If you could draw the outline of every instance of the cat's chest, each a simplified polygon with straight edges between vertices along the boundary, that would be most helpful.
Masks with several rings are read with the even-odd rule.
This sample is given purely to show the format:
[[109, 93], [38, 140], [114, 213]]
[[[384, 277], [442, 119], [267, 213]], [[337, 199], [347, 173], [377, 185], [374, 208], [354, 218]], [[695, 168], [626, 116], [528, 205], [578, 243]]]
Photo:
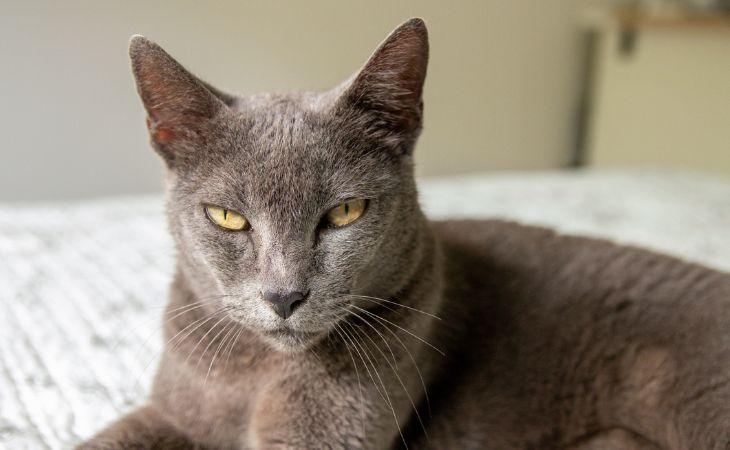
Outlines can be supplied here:
[[250, 440], [249, 432], [257, 410], [266, 404], [270, 392], [276, 392], [276, 385], [281, 382], [273, 361], [248, 355], [244, 353], [227, 361], [227, 366], [214, 367], [209, 373], [207, 365], [203, 368], [176, 360], [174, 356], [170, 358], [161, 366], [155, 383], [153, 395], [165, 410], [165, 416], [178, 427], [187, 431], [198, 440], [217, 447], [232, 448], [247, 448]]

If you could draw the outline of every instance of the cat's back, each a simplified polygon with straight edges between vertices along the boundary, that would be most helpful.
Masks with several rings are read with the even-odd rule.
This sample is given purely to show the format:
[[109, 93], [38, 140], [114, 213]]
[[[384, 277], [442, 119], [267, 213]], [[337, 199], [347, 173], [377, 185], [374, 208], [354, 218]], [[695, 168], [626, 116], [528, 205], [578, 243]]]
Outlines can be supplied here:
[[[436, 385], [438, 400], [451, 417], [460, 417], [459, 426], [445, 428], [445, 443], [459, 435], [473, 437], [475, 445], [487, 438], [499, 448], [562, 448], [603, 426], [649, 429], [665, 423], [681, 423], [664, 434], [679, 440], [685, 431], [677, 414], [692, 417], [730, 408], [730, 274], [638, 248], [621, 246], [602, 240], [562, 235], [547, 229], [494, 220], [437, 222], [433, 225], [441, 243], [445, 267], [445, 298], [440, 314], [444, 319], [440, 340], [448, 348], [442, 378]], [[710, 393], [717, 397], [695, 409], [687, 401]]]
[[483, 292], [491, 294], [492, 299], [479, 303], [488, 307], [498, 307], [502, 296], [509, 296], [510, 303], [524, 307], [559, 309], [570, 305], [571, 309], [592, 308], [598, 305], [612, 306], [621, 311], [633, 305], [649, 308], [680, 308], [703, 310], [714, 307], [726, 310], [730, 307], [730, 274], [649, 250], [626, 245], [616, 244], [607, 240], [562, 234], [550, 229], [500, 220], [460, 220], [432, 222], [442, 249], [446, 271], [447, 297]]

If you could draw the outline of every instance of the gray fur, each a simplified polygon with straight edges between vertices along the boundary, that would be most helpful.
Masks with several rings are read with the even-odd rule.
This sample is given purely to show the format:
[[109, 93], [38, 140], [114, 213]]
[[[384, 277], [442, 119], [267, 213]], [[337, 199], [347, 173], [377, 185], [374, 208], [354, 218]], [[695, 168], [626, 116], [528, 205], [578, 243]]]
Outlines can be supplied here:
[[[400, 26], [352, 79], [329, 92], [236, 97], [220, 92], [191, 75], [154, 43], [134, 36], [129, 50], [139, 90], [148, 113], [152, 145], [167, 163], [168, 218], [178, 251], [178, 267], [164, 324], [167, 344], [148, 404], [121, 419], [79, 448], [218, 448], [488, 448], [492, 449], [603, 448], [725, 449], [730, 443], [730, 276], [649, 252], [503, 222], [428, 222], [418, 206], [411, 156], [422, 122], [421, 96], [428, 54], [426, 28], [417, 18]], [[323, 214], [342, 200], [369, 198], [369, 207], [359, 220], [338, 230], [319, 227]], [[242, 213], [251, 221], [251, 231], [227, 232], [210, 223], [204, 212], [205, 204], [216, 204]], [[308, 297], [287, 321], [276, 315], [260, 295], [267, 290], [310, 292]]]

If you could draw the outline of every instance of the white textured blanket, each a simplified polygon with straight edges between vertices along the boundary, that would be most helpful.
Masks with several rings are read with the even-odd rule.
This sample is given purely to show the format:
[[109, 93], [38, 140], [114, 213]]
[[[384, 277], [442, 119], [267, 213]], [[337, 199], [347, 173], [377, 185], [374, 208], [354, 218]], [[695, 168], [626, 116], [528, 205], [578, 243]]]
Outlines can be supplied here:
[[[161, 342], [157, 329], [173, 267], [172, 245], [166, 229], [160, 196], [86, 202], [66, 205], [0, 206], [0, 449], [66, 449], [142, 401], [154, 371]], [[422, 183], [422, 202], [431, 217], [500, 217], [554, 227], [565, 232], [604, 237], [652, 248], [730, 271], [730, 179], [672, 173], [562, 173], [507, 175], [433, 180]]]

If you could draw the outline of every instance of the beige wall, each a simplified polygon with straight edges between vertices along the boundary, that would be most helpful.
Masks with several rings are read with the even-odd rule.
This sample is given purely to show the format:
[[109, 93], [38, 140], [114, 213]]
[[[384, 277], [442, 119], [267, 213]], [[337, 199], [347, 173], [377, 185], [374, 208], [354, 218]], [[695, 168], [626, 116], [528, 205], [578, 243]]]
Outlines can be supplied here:
[[146, 145], [142, 108], [135, 94], [126, 56], [127, 38], [139, 32], [158, 42], [198, 75], [217, 85], [245, 93], [266, 90], [324, 89], [336, 84], [356, 70], [393, 27], [413, 15], [426, 18], [432, 37], [432, 57], [426, 89], [426, 123], [417, 158], [419, 174], [430, 175], [501, 169], [531, 169], [560, 167], [569, 159], [579, 71], [579, 38], [574, 28], [573, 0], [404, 1], [392, 2], [294, 1], [228, 1], [106, 2], [72, 0], [61, 2], [18, 1], [3, 5], [0, 20], [0, 200], [72, 198], [159, 190], [161, 165]]
[[678, 25], [669, 27], [644, 27], [639, 29], [634, 50], [629, 54], [623, 54], [616, 49], [619, 38], [617, 29], [608, 26], [601, 31], [596, 62], [595, 104], [590, 143], [590, 163], [597, 167], [659, 167], [730, 173], [730, 28], [706, 27]]

